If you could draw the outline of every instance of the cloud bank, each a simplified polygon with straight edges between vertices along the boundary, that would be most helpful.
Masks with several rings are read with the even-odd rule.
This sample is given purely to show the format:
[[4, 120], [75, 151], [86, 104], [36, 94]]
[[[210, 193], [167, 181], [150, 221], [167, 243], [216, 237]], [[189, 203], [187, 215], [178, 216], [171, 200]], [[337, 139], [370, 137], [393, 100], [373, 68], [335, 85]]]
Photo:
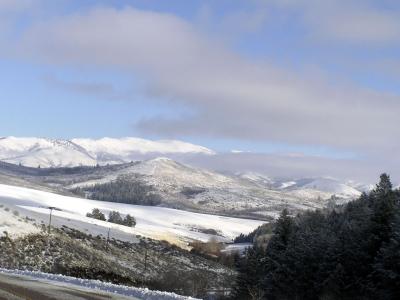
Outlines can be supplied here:
[[136, 125], [145, 133], [155, 133], [167, 136], [206, 136], [254, 140], [268, 140], [301, 144], [325, 145], [358, 150], [362, 149], [375, 150], [398, 148], [398, 143], [388, 144], [392, 137], [400, 133], [397, 120], [397, 113], [400, 109], [400, 103], [397, 96], [366, 90], [336, 82], [328, 82], [310, 74], [300, 74], [279, 68], [271, 64], [246, 60], [223, 46], [206, 38], [189, 23], [172, 15], [129, 8], [118, 10], [110, 8], [98, 8], [87, 13], [67, 16], [35, 24], [24, 32], [16, 47], [24, 55], [50, 63], [65, 64], [93, 64], [108, 67], [116, 67], [142, 74], [147, 80], [149, 93], [193, 108], [195, 113], [181, 119], [142, 120]]

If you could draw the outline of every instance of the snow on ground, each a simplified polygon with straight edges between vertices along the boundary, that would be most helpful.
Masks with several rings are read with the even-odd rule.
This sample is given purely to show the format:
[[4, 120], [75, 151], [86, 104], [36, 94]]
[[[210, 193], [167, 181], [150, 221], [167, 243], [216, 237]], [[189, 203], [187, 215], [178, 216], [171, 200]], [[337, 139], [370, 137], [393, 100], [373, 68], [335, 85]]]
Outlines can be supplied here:
[[87, 288], [93, 290], [97, 290], [136, 298], [134, 299], [153, 300], [173, 300], [196, 299], [191, 297], [181, 296], [173, 293], [150, 290], [146, 288], [137, 288], [103, 282], [95, 280], [82, 279], [68, 276], [44, 273], [40, 272], [17, 270], [0, 269], [0, 273], [27, 277], [38, 280], [48, 282], [55, 282], [60, 283], [65, 286], [77, 286]]
[[3, 205], [0, 205], [0, 235], [4, 235], [6, 231], [10, 235], [15, 237], [23, 235], [29, 233], [36, 233], [40, 231], [39, 228], [30, 223], [28, 220], [24, 220], [19, 214], [18, 210], [12, 210], [8, 207], [4, 207]]
[[[64, 196], [46, 192], [19, 187], [4, 185], [0, 185], [0, 203], [17, 206], [32, 218], [39, 219], [47, 224], [49, 210], [45, 207], [54, 206], [63, 211], [53, 211], [53, 225], [59, 227], [63, 225], [91, 233], [105, 235], [111, 226], [112, 236], [119, 239], [132, 241], [133, 235], [141, 235], [156, 239], [163, 239], [180, 244], [185, 244], [189, 241], [195, 239], [207, 242], [213, 235], [203, 233], [203, 229], [214, 229], [219, 233], [217, 237], [221, 240], [229, 241], [241, 233], [247, 234], [262, 224], [262, 221], [244, 219], [196, 213], [167, 208], [124, 204], [107, 202]], [[117, 210], [123, 215], [130, 214], [136, 218], [137, 226], [133, 228], [91, 219], [84, 216], [94, 208], [98, 208], [107, 215], [111, 210]]]

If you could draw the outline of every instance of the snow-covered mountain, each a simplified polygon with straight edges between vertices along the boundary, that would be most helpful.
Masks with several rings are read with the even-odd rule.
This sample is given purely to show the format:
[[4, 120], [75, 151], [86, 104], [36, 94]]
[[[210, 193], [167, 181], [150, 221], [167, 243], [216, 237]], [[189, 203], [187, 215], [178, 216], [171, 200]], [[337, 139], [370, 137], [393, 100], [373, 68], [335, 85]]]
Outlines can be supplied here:
[[96, 184], [102, 184], [114, 181], [121, 177], [135, 181], [139, 177], [148, 185], [154, 187], [155, 191], [162, 197], [162, 205], [177, 208], [194, 211], [225, 214], [246, 217], [276, 217], [285, 206], [293, 211], [320, 208], [325, 206], [331, 196], [335, 195], [345, 201], [349, 200], [358, 196], [360, 192], [350, 187], [335, 181], [326, 179], [298, 180], [292, 186], [282, 187], [282, 183], [267, 176], [253, 173], [227, 175], [212, 171], [189, 166], [164, 157], [153, 159], [122, 165], [106, 171], [102, 168], [95, 170], [90, 176], [86, 174], [80, 177], [75, 174], [71, 177], [46, 178], [52, 182], [65, 182], [62, 187], [71, 190], [81, 188], [89, 190]]
[[341, 182], [336, 179], [328, 177], [320, 177], [318, 178], [305, 178], [291, 181], [281, 184], [283, 190], [294, 191], [316, 191], [335, 195], [339, 197], [346, 198], [355, 198], [361, 195], [361, 191], [352, 186]]
[[325, 198], [330, 197], [333, 195], [343, 198], [357, 198], [361, 193], [370, 191], [373, 187], [372, 185], [366, 185], [352, 181], [342, 182], [337, 179], [329, 177], [301, 178], [294, 179], [288, 178], [281, 179], [279, 178], [273, 178], [264, 174], [250, 172], [238, 173], [237, 175], [244, 179], [264, 186], [272, 189], [284, 191], [304, 197], [316, 197]]
[[82, 165], [111, 164], [127, 162], [141, 158], [145, 155], [157, 156], [171, 154], [181, 155], [190, 154], [198, 154], [211, 155], [215, 153], [211, 150], [204, 147], [176, 140], [167, 140], [153, 141], [144, 139], [127, 137], [118, 139], [114, 138], [90, 139], [77, 139], [67, 140], [57, 139], [35, 138], [4, 137], [0, 139], [0, 160], [11, 163], [34, 167], [69, 167]]

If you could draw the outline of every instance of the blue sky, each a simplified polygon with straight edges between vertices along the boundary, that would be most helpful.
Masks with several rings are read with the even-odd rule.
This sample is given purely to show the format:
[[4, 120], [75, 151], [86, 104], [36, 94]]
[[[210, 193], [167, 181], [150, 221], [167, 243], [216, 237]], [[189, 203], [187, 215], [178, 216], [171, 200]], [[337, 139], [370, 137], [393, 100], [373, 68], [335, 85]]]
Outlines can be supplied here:
[[1, 92], [0, 135], [43, 136], [56, 138], [137, 136], [154, 139], [173, 138], [201, 144], [221, 152], [227, 152], [233, 149], [261, 153], [300, 153], [304, 155], [349, 160], [377, 159], [383, 155], [390, 155], [400, 149], [400, 144], [389, 139], [398, 133], [396, 115], [399, 111], [400, 48], [400, 4], [396, 1], [318, 1], [314, 0], [184, 1], [148, 0], [144, 1], [61, 1], [0, 0], [1, 31], [0, 36], [0, 88]]

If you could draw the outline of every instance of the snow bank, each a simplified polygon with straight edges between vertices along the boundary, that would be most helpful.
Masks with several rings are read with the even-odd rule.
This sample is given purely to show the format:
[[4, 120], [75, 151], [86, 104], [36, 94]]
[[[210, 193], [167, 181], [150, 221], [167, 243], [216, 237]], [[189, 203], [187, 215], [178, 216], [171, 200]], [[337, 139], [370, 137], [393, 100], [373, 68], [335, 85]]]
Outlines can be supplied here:
[[68, 285], [72, 285], [116, 294], [126, 296], [134, 297], [145, 300], [173, 300], [196, 299], [191, 297], [181, 296], [173, 293], [150, 290], [146, 288], [137, 288], [103, 282], [96, 280], [83, 279], [67, 276], [33, 271], [0, 269], [0, 273], [26, 276], [43, 281], [43, 280], [52, 282], [56, 282]]

